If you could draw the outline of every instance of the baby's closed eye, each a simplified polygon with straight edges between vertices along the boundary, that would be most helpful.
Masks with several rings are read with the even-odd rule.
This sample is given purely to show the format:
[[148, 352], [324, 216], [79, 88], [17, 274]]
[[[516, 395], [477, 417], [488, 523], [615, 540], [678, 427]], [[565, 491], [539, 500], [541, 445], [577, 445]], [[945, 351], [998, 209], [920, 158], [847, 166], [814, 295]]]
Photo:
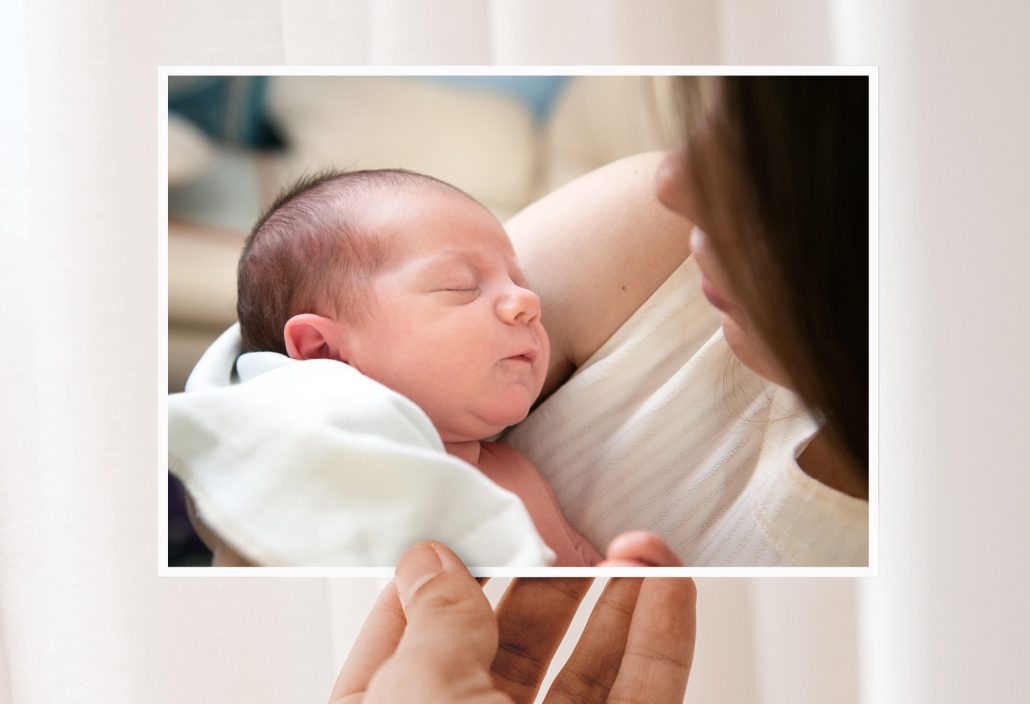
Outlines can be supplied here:
[[480, 291], [479, 287], [474, 285], [468, 286], [463, 285], [461, 286], [449, 286], [437, 288], [432, 292], [442, 296], [447, 300], [460, 303], [467, 303], [475, 300], [478, 296]]

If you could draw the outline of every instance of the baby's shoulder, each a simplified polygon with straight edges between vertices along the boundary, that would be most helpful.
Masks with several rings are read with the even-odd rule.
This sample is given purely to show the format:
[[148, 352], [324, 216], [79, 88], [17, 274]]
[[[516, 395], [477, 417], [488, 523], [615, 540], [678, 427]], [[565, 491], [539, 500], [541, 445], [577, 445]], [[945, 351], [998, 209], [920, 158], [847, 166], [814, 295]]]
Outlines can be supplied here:
[[482, 442], [478, 468], [489, 478], [504, 488], [517, 494], [526, 504], [541, 502], [545, 505], [556, 502], [553, 491], [537, 468], [523, 455], [517, 450], [501, 443]]

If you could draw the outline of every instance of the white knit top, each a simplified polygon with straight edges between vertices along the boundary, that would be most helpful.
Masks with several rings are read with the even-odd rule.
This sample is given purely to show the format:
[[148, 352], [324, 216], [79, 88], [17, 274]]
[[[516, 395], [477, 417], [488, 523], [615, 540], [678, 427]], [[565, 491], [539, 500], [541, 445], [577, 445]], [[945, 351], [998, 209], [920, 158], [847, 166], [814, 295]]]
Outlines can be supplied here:
[[795, 395], [762, 379], [740, 364], [725, 342], [716, 313], [701, 295], [700, 275], [689, 257], [633, 316], [553, 395], [504, 439], [525, 454], [551, 483], [569, 521], [602, 550], [618, 533], [645, 527], [663, 536], [687, 565], [778, 565], [839, 566], [868, 564], [868, 504], [821, 484], [802, 471], [795, 460], [817, 428]]

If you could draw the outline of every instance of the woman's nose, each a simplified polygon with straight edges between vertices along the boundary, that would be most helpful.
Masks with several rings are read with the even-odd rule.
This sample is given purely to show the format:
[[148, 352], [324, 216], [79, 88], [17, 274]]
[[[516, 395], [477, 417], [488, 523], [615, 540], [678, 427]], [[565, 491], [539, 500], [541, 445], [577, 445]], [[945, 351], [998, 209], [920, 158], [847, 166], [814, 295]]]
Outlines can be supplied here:
[[686, 149], [680, 149], [669, 152], [660, 163], [655, 175], [655, 187], [658, 200], [669, 209], [689, 219], [694, 220], [692, 197], [689, 188], [689, 183], [686, 159]]
[[508, 324], [522, 323], [527, 324], [534, 322], [540, 318], [540, 300], [538, 295], [528, 289], [517, 286], [513, 286], [510, 290], [501, 295], [498, 300], [497, 309], [499, 317]]

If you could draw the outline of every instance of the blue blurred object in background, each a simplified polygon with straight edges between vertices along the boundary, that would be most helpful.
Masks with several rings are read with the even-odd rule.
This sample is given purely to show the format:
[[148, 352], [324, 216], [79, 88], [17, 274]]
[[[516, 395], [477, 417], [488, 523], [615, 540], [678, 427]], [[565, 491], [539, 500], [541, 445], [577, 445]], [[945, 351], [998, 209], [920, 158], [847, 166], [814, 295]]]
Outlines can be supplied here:
[[[256, 149], [281, 149], [284, 144], [273, 122], [268, 118], [265, 102], [270, 76], [171, 76], [168, 83], [169, 110], [190, 120], [215, 141]], [[538, 122], [545, 120], [568, 80], [568, 76], [428, 76], [409, 78], [442, 82], [470, 89], [504, 93], [521, 101], [531, 112]]]
[[435, 76], [430, 79], [478, 89], [498, 91], [514, 96], [526, 104], [538, 122], [547, 118], [558, 96], [568, 80], [568, 76]]
[[283, 143], [274, 126], [267, 116], [265, 101], [269, 77], [265, 76], [174, 76], [168, 78], [168, 91], [169, 111], [189, 119], [215, 141], [257, 149], [273, 149], [282, 147]]

